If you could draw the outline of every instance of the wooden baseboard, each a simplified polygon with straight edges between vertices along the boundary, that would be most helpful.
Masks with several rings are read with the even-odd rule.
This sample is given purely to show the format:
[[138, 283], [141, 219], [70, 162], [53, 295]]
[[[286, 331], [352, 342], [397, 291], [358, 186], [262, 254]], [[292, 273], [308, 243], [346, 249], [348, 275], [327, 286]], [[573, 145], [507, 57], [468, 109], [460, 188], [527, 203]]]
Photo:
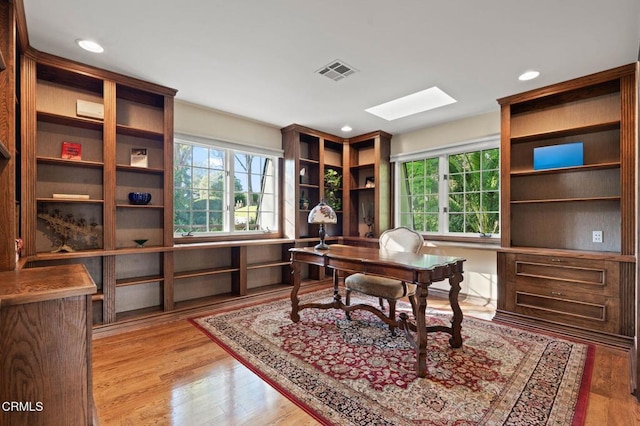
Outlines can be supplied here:
[[510, 312], [501, 310], [497, 310], [493, 320], [498, 323], [515, 326], [533, 331], [563, 336], [571, 339], [575, 339], [618, 349], [622, 349], [628, 351], [633, 347], [633, 337], [624, 336], [598, 332], [582, 329], [540, 319], [535, 319]]
[[[261, 303], [269, 300], [273, 300], [287, 297], [290, 293], [290, 289], [279, 289], [279, 290], [244, 296], [239, 296], [233, 299], [218, 303], [164, 312], [145, 317], [121, 321], [114, 323], [94, 326], [93, 331], [93, 339], [96, 339], [158, 325], [174, 321], [186, 319], [229, 309], [251, 304]], [[329, 279], [301, 286], [298, 294], [302, 294], [333, 286], [332, 281]]]

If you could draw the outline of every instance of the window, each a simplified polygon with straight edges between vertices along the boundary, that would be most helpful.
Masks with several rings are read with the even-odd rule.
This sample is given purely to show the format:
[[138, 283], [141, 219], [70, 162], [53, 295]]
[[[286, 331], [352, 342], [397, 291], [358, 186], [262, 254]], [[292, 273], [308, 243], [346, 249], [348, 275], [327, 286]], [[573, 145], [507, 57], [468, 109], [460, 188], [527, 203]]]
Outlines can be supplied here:
[[223, 142], [191, 137], [181, 137], [174, 140], [174, 232], [176, 236], [193, 235], [208, 235], [236, 233], [275, 232], [278, 228], [278, 209], [277, 172], [278, 156], [266, 149], [257, 149]]
[[392, 159], [396, 164], [397, 200], [396, 198], [397, 223], [420, 232], [443, 234], [453, 234], [475, 236], [494, 236], [499, 234], [499, 202], [500, 162], [497, 136], [485, 140], [428, 152], [400, 155]]

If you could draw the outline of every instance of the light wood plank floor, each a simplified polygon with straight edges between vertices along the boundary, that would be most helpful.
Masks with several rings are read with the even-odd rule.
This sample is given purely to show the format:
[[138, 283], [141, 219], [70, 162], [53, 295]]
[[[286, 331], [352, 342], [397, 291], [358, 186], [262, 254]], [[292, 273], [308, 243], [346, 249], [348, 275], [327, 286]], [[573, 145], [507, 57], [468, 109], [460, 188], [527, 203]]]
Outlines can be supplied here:
[[[260, 379], [185, 320], [181, 320], [95, 339], [93, 347], [93, 393], [100, 425], [289, 425], [294, 426], [318, 424], [315, 420]], [[596, 350], [595, 366], [590, 391], [586, 425], [598, 426], [603, 425], [640, 426], [640, 405], [629, 392], [629, 363], [627, 352], [598, 346]], [[490, 315], [492, 309], [461, 303], [466, 315]], [[438, 303], [430, 301], [430, 307]]]

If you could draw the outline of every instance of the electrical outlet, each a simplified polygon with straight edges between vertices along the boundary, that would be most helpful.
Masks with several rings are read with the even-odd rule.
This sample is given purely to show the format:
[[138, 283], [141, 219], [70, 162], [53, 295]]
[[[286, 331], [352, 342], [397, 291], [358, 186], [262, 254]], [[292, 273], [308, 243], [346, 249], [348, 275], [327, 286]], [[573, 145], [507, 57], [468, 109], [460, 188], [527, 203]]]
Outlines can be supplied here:
[[603, 241], [603, 235], [602, 231], [593, 231], [592, 234], [592, 242], [595, 243], [602, 243]]

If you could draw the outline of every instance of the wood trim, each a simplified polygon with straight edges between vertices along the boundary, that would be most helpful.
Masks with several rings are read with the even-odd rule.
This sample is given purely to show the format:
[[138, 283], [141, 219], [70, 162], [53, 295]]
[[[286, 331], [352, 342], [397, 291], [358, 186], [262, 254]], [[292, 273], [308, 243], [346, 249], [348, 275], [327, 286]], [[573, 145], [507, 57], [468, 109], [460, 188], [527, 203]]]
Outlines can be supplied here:
[[350, 144], [353, 143], [357, 143], [372, 139], [378, 138], [383, 139], [387, 139], [391, 140], [392, 135], [388, 133], [381, 130], [370, 132], [365, 134], [359, 135], [351, 138], [345, 139], [345, 142]]
[[511, 112], [509, 103], [501, 105], [501, 136], [500, 157], [501, 165], [500, 172], [501, 176], [500, 187], [501, 199], [500, 197], [501, 209], [500, 217], [501, 223], [500, 229], [501, 239], [501, 245], [504, 247], [511, 247], [511, 232], [510, 234], [511, 223], [510, 219], [511, 205], [510, 173], [511, 167], [511, 139], [510, 122]]
[[608, 70], [599, 72], [559, 83], [501, 98], [497, 100], [500, 105], [510, 105], [558, 94], [572, 90], [602, 83], [620, 78], [626, 75], [634, 74], [636, 67], [636, 63], [625, 65]]
[[174, 242], [173, 229], [173, 200], [174, 196], [173, 191], [174, 180], [173, 173], [173, 155], [174, 115], [174, 96], [164, 96], [164, 115], [163, 119], [164, 133], [164, 180], [163, 184], [164, 188], [163, 198], [164, 204], [163, 229], [163, 240], [165, 246], [172, 246]]
[[31, 49], [29, 40], [27, 27], [26, 20], [26, 16], [24, 8], [23, 0], [12, 0], [15, 9], [17, 34], [17, 43], [20, 51], [24, 53]]
[[638, 125], [636, 121], [638, 117], [638, 64], [636, 63], [632, 74], [621, 76], [620, 85], [621, 119], [620, 138], [620, 153], [621, 163], [620, 170], [621, 200], [621, 253], [632, 255], [636, 253], [636, 217], [636, 184], [635, 180], [636, 166], [635, 162], [636, 156], [636, 147], [638, 140]]
[[561, 324], [536, 318], [535, 319], [522, 315], [502, 310], [499, 307], [493, 320], [498, 323], [532, 330], [536, 332], [543, 332], [561, 335], [619, 349], [629, 350], [633, 343], [634, 338], [605, 333], [600, 333]]
[[167, 96], [176, 96], [177, 90], [113, 72], [84, 64], [64, 58], [50, 54], [41, 52], [34, 49], [30, 49], [30, 53], [36, 60], [40, 64], [51, 66], [62, 70], [66, 70], [73, 73], [103, 80], [111, 80], [116, 81], [120, 84], [133, 87], [145, 91]]
[[347, 139], [339, 137], [335, 135], [328, 133], [309, 128], [298, 124], [292, 124], [281, 129], [281, 132], [283, 135], [288, 134], [293, 132], [309, 134], [309, 135], [339, 143], [344, 143]]
[[13, 6], [9, 3], [3, 2], [0, 6], [0, 50], [6, 53], [4, 60], [6, 69], [0, 73], [0, 147], [1, 155], [4, 160], [0, 162], [0, 221], [0, 234], [2, 238], [0, 242], [0, 271], [16, 269], [15, 250], [15, 238], [17, 238], [16, 207], [16, 177], [16, 158], [13, 154], [15, 149], [16, 97], [15, 61], [14, 20]]
[[[22, 137], [21, 152], [21, 170], [22, 176], [36, 176], [36, 169], [37, 119], [35, 103], [23, 101], [20, 106], [21, 110], [21, 133]], [[22, 194], [21, 205], [21, 236], [24, 242], [23, 256], [27, 257], [36, 256], [36, 237], [37, 219], [35, 214], [36, 208], [36, 179], [21, 179], [21, 190]], [[36, 62], [32, 57], [22, 56], [20, 71], [21, 71], [21, 100], [34, 99], [36, 95]]]
[[175, 271], [174, 262], [174, 256], [173, 252], [162, 253], [163, 259], [163, 270], [164, 280], [162, 284], [163, 290], [163, 305], [164, 311], [171, 311], [175, 308], [174, 295], [174, 275]]
[[102, 304], [103, 310], [102, 317], [103, 315], [103, 324], [110, 324], [116, 322], [116, 308], [115, 303], [116, 281], [116, 256], [104, 256], [102, 259], [103, 277], [102, 286], [103, 300]]
[[[103, 173], [103, 200], [115, 200], [116, 188], [116, 107], [115, 101], [116, 85], [113, 81], [105, 80], [103, 84], [104, 117], [103, 126], [103, 160], [104, 164]], [[116, 207], [115, 203], [105, 201], [103, 209], [103, 246], [105, 250], [112, 250], [116, 248]]]

